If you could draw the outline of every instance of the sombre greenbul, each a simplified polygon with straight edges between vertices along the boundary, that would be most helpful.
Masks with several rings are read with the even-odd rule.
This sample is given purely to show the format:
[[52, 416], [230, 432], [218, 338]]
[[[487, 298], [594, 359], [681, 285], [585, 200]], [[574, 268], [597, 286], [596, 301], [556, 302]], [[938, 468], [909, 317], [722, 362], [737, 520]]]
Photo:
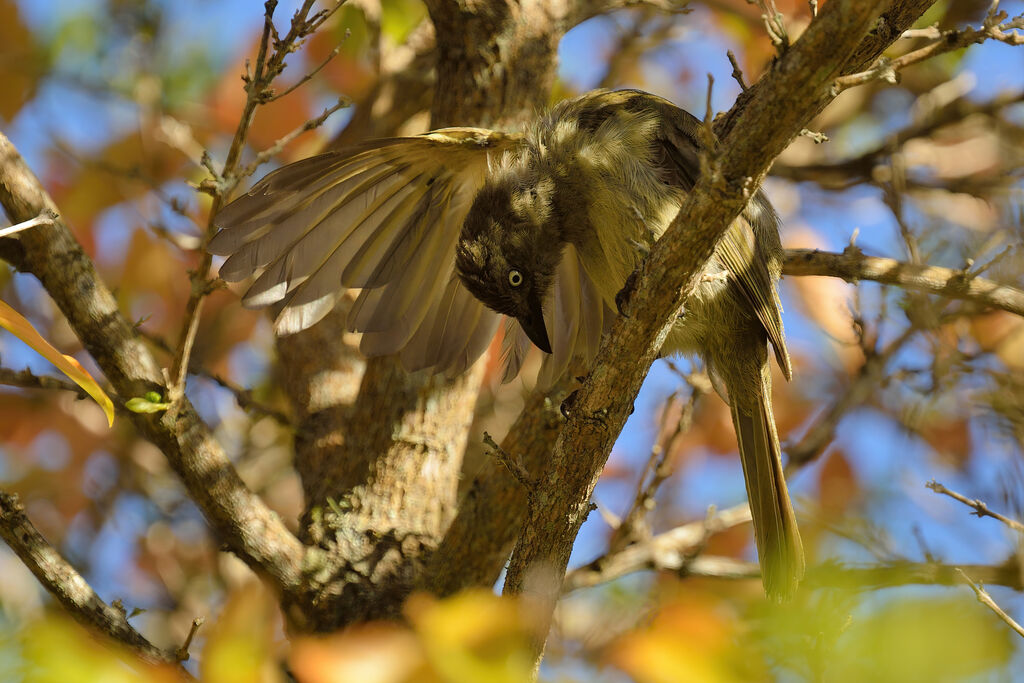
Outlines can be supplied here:
[[[257, 276], [243, 297], [245, 306], [274, 306], [276, 332], [287, 335], [312, 326], [332, 309], [347, 288], [360, 290], [347, 318], [349, 330], [363, 333], [359, 349], [368, 356], [398, 354], [406, 369], [456, 373], [466, 370], [487, 348], [503, 315], [508, 317], [503, 345], [506, 381], [518, 374], [530, 341], [546, 353], [539, 376], [541, 387], [589, 366], [616, 311], [616, 296], [643, 258], [647, 246], [661, 236], [699, 175], [700, 121], [662, 98], [634, 90], [592, 92], [559, 104], [520, 134], [472, 128], [448, 128], [418, 136], [378, 140], [309, 158], [277, 169], [220, 212], [210, 252], [228, 257], [219, 273], [229, 283]], [[765, 590], [776, 600], [791, 597], [805, 570], [804, 554], [785, 480], [772, 408], [769, 343], [786, 379], [792, 375], [776, 288], [782, 257], [777, 214], [760, 190], [727, 231], [661, 351], [700, 355], [717, 389], [730, 406], [741, 455]]]

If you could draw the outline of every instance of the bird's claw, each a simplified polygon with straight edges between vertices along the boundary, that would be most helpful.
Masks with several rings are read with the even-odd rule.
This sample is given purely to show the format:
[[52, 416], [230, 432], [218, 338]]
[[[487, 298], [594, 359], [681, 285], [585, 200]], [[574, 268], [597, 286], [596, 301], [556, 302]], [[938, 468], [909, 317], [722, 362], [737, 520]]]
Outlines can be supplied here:
[[624, 317], [628, 317], [627, 308], [638, 283], [640, 275], [639, 268], [630, 273], [625, 282], [622, 288], [615, 296], [615, 301], [618, 314]]

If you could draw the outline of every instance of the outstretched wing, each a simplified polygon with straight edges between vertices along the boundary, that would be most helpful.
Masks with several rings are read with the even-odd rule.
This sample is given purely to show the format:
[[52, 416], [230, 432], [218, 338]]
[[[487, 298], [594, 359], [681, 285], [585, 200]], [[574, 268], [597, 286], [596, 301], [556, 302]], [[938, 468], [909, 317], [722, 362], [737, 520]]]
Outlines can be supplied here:
[[348, 318], [349, 330], [364, 333], [360, 351], [369, 356], [400, 353], [406, 369], [462, 370], [483, 353], [499, 319], [465, 291], [454, 272], [455, 244], [471, 202], [485, 178], [489, 155], [499, 155], [519, 144], [519, 136], [472, 128], [449, 128], [414, 137], [378, 140], [296, 162], [274, 171], [217, 214], [218, 233], [208, 247], [213, 254], [228, 256], [219, 273], [224, 280], [234, 282], [257, 276], [242, 298], [247, 307], [274, 307], [276, 333], [291, 334], [310, 327], [326, 315], [348, 289], [361, 289]]

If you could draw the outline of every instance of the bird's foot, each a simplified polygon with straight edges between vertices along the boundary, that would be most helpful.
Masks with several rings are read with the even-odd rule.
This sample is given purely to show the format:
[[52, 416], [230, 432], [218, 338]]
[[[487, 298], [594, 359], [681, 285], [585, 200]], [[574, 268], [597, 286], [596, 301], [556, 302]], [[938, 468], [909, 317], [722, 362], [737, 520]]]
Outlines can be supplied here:
[[619, 316], [628, 317], [627, 308], [639, 281], [640, 275], [639, 268], [630, 273], [625, 282], [621, 290], [616, 294], [615, 299], [616, 306]]

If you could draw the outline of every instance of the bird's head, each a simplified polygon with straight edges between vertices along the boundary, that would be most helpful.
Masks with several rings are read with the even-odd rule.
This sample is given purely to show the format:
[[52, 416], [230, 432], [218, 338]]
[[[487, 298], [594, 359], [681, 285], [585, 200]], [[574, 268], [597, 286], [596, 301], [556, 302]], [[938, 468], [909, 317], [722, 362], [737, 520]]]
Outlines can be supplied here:
[[456, 249], [456, 271], [469, 292], [492, 310], [515, 318], [533, 343], [543, 351], [551, 354], [551, 346], [543, 316], [542, 304], [552, 284], [564, 244], [553, 221], [552, 196], [554, 184], [551, 180], [524, 179], [521, 175], [505, 173], [489, 180], [475, 197], [462, 229]]

